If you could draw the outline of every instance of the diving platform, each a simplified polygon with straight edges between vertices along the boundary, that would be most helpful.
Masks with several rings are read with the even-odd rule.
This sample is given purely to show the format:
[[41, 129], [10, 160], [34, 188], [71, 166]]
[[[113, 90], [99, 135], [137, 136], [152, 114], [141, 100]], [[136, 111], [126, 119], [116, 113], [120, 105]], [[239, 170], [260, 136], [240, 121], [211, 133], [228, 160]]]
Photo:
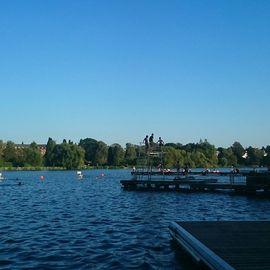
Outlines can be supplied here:
[[266, 270], [270, 269], [270, 221], [182, 221], [180, 222], [172, 222], [169, 226], [170, 233], [174, 241], [186, 252], [194, 259], [194, 261], [204, 269], [219, 270]]
[[136, 161], [136, 168], [134, 165], [131, 175], [131, 179], [127, 180], [125, 179], [120, 181], [123, 189], [133, 191], [161, 191], [206, 192], [225, 191], [248, 194], [257, 194], [257, 193], [269, 195], [270, 193], [270, 171], [264, 170], [256, 171], [255, 169], [251, 170], [234, 168], [230, 170], [219, 171], [218, 169], [207, 169], [203, 170], [195, 169], [191, 170], [186, 163], [183, 168], [180, 167], [179, 162], [173, 170], [164, 168], [163, 156], [165, 153], [162, 148], [155, 148], [140, 154]]

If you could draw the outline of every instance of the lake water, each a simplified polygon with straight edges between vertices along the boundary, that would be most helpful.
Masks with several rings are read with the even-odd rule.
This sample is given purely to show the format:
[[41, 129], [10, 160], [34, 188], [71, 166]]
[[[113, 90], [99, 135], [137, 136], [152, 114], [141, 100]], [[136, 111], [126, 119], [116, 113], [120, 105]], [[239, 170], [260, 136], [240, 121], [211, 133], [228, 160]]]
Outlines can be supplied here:
[[[194, 265], [186, 256], [171, 240], [167, 226], [173, 221], [195, 220], [270, 220], [270, 200], [266, 199], [215, 193], [141, 192], [122, 191], [119, 180], [130, 178], [130, 171], [124, 170], [91, 170], [83, 172], [86, 177], [82, 180], [78, 179], [75, 171], [51, 172], [3, 172], [4, 176], [9, 179], [0, 184], [0, 269], [171, 269], [182, 269], [187, 270], [194, 269]], [[17, 177], [23, 184], [18, 186]], [[45, 179], [40, 179], [41, 174]]]

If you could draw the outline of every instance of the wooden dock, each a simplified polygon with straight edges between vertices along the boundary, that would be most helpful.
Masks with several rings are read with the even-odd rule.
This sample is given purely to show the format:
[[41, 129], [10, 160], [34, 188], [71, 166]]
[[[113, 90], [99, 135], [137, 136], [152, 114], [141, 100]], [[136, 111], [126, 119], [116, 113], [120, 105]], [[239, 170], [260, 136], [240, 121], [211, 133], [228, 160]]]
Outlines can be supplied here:
[[[250, 174], [246, 176], [234, 175], [227, 175], [226, 181], [222, 180], [222, 177], [217, 175], [209, 175], [205, 176], [191, 175], [181, 176], [169, 175], [161, 177], [161, 176], [139, 174], [137, 175], [133, 175], [133, 178], [129, 180], [121, 180], [120, 182], [124, 190], [139, 191], [175, 191], [192, 192], [201, 191], [199, 192], [220, 191], [233, 192], [241, 194], [252, 195], [259, 194], [267, 196], [270, 196], [270, 173], [264, 173], [266, 174], [259, 173], [261, 174]], [[240, 181], [238, 180], [242, 177]]]
[[124, 190], [133, 191], [166, 191], [189, 192], [231, 192], [239, 194], [252, 195], [261, 194], [259, 195], [270, 196], [269, 189], [269, 184], [266, 186], [258, 184], [254, 185], [248, 185], [245, 183], [221, 183], [217, 182], [215, 178], [211, 179], [205, 180], [121, 180], [120, 182]]
[[172, 237], [177, 243], [183, 249], [200, 265], [205, 269], [218, 270], [270, 270], [270, 221], [200, 221], [198, 222], [173, 222], [169, 227], [170, 233]]
[[186, 174], [193, 175], [207, 175], [226, 176], [232, 175], [237, 176], [245, 176], [251, 173], [249, 172], [251, 171], [238, 173], [229, 172], [215, 171], [217, 172], [197, 171], [190, 171], [187, 173], [183, 172], [179, 172], [172, 170], [166, 171], [168, 170], [159, 171], [161, 170], [153, 170], [147, 171], [139, 171], [131, 172], [132, 175], [164, 175], [179, 176], [188, 175]]

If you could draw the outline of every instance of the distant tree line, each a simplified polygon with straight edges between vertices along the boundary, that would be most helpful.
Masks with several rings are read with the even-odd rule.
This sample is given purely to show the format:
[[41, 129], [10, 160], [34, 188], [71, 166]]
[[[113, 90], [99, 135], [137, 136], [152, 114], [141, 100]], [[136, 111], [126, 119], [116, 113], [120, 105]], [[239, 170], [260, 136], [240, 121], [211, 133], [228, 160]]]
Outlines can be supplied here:
[[[125, 148], [118, 144], [113, 144], [109, 146], [102, 141], [98, 141], [92, 138], [81, 139], [78, 144], [64, 140], [59, 145], [51, 138], [49, 138], [46, 147], [46, 152], [43, 157], [35, 141], [26, 147], [21, 147], [10, 141], [5, 143], [0, 139], [0, 167], [60, 167], [68, 169], [74, 169], [95, 166], [109, 166], [113, 167], [126, 166], [136, 166], [139, 159], [146, 156], [144, 146], [127, 143]], [[252, 147], [245, 148], [238, 142], [234, 142], [232, 146], [225, 148], [219, 147], [217, 148], [206, 140], [201, 140], [197, 143], [191, 143], [184, 145], [180, 143], [167, 143], [160, 149], [164, 153], [161, 160], [161, 156], [152, 159], [152, 165], [156, 166], [162, 161], [164, 167], [170, 168], [179, 166], [200, 167], [206, 168], [211, 167], [246, 166], [270, 166], [270, 146], [262, 147], [261, 149]]]

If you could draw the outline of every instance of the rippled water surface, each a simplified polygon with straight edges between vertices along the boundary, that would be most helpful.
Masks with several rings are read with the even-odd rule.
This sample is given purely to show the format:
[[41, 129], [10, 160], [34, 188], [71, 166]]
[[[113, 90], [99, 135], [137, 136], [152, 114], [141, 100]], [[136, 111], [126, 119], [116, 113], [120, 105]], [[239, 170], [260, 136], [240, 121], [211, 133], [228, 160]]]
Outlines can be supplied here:
[[[83, 172], [86, 177], [82, 180], [78, 179], [75, 171], [55, 172], [4, 172], [4, 176], [8, 179], [0, 184], [0, 269], [187, 269], [194, 269], [193, 265], [171, 240], [168, 229], [170, 222], [177, 220], [263, 220], [270, 219], [270, 199], [249, 198], [242, 196], [232, 196], [228, 194], [160, 192], [134, 192], [122, 190], [119, 181], [130, 177], [130, 172], [126, 170], [92, 170]], [[44, 180], [40, 180], [40, 175], [44, 176]], [[22, 184], [18, 185], [19, 180]]]

